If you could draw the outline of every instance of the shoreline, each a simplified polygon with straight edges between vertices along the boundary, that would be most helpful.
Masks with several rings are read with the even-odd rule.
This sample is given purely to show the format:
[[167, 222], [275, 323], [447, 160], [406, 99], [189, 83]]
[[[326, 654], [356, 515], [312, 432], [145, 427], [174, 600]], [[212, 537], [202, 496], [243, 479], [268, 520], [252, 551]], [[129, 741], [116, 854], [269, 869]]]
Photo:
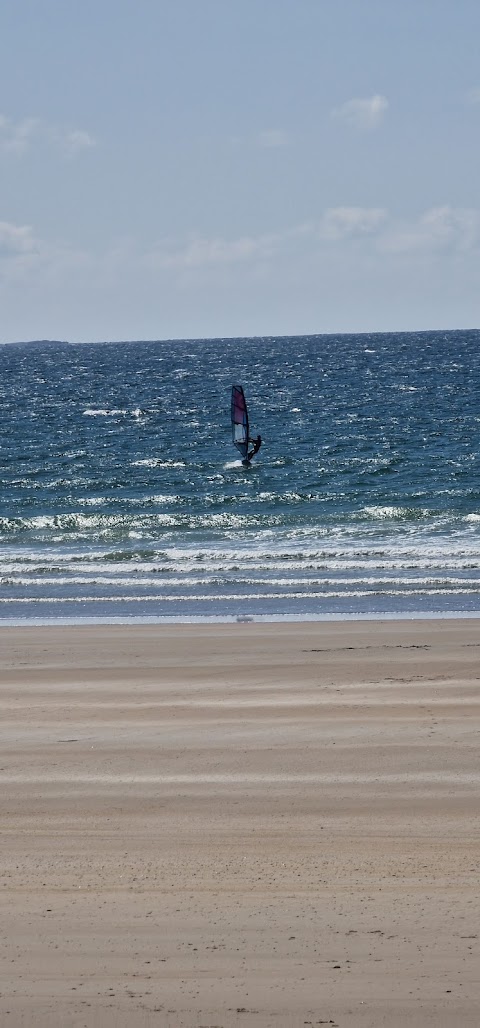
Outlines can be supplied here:
[[210, 625], [251, 623], [260, 624], [295, 623], [300, 624], [327, 623], [419, 621], [456, 620], [474, 620], [480, 618], [480, 609], [469, 611], [462, 610], [428, 611], [331, 613], [312, 614], [250, 614], [228, 615], [153, 615], [88, 617], [66, 617], [36, 618], [32, 617], [20, 618], [0, 618], [0, 629], [7, 627], [64, 627], [106, 625], [154, 625], [158, 626], [200, 624]]

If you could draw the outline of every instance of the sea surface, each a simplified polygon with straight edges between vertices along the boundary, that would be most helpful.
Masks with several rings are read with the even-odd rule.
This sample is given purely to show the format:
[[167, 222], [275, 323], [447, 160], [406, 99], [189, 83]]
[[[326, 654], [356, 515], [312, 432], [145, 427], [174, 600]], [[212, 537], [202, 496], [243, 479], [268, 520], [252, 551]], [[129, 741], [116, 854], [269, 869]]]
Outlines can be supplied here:
[[[306, 618], [480, 614], [480, 331], [471, 331], [125, 343], [5, 345], [0, 348], [0, 622], [96, 619]], [[230, 437], [230, 392], [232, 383], [244, 384], [253, 434], [262, 433], [263, 446], [249, 469], [243, 467]]]

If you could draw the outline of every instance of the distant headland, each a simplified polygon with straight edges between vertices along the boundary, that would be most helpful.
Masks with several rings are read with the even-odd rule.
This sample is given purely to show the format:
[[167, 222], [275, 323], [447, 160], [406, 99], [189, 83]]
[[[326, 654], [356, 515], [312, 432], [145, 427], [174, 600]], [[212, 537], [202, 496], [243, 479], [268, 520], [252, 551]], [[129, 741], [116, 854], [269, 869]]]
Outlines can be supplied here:
[[69, 342], [64, 340], [62, 341], [58, 340], [42, 339], [43, 340], [19, 341], [15, 341], [7, 342], [3, 345], [12, 346], [16, 346], [24, 348], [34, 348], [48, 346], [56, 347], [61, 346], [70, 346]]

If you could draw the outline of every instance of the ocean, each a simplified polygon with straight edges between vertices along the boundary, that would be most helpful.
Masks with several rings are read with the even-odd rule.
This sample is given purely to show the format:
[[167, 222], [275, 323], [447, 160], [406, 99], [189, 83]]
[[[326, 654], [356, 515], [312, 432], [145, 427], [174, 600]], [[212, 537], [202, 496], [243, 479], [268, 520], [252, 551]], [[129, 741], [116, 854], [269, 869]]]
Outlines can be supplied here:
[[[480, 331], [471, 331], [87, 344], [36, 343], [0, 346], [0, 624], [60, 621], [171, 620], [454, 616], [480, 615]], [[263, 446], [249, 468], [244, 468], [230, 438], [230, 392], [233, 382], [244, 385], [253, 433], [262, 433]]]

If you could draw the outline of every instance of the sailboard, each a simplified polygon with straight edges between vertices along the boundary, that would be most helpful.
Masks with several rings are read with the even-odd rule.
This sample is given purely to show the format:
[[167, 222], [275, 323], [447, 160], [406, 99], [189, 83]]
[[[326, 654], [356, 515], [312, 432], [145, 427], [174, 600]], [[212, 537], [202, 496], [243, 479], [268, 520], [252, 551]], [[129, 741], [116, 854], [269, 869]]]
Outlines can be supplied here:
[[248, 412], [244, 392], [242, 386], [233, 384], [231, 398], [231, 412], [232, 434], [233, 443], [240, 452], [243, 460], [246, 460], [248, 451], [249, 427]]
[[[231, 397], [231, 412], [232, 434], [233, 442], [241, 454], [243, 464], [248, 466], [254, 454], [258, 452], [261, 444], [261, 438], [259, 434], [256, 439], [250, 438], [249, 431], [249, 422], [247, 406], [243, 389], [241, 385], [233, 385]], [[253, 447], [249, 452], [249, 444], [253, 443]]]

